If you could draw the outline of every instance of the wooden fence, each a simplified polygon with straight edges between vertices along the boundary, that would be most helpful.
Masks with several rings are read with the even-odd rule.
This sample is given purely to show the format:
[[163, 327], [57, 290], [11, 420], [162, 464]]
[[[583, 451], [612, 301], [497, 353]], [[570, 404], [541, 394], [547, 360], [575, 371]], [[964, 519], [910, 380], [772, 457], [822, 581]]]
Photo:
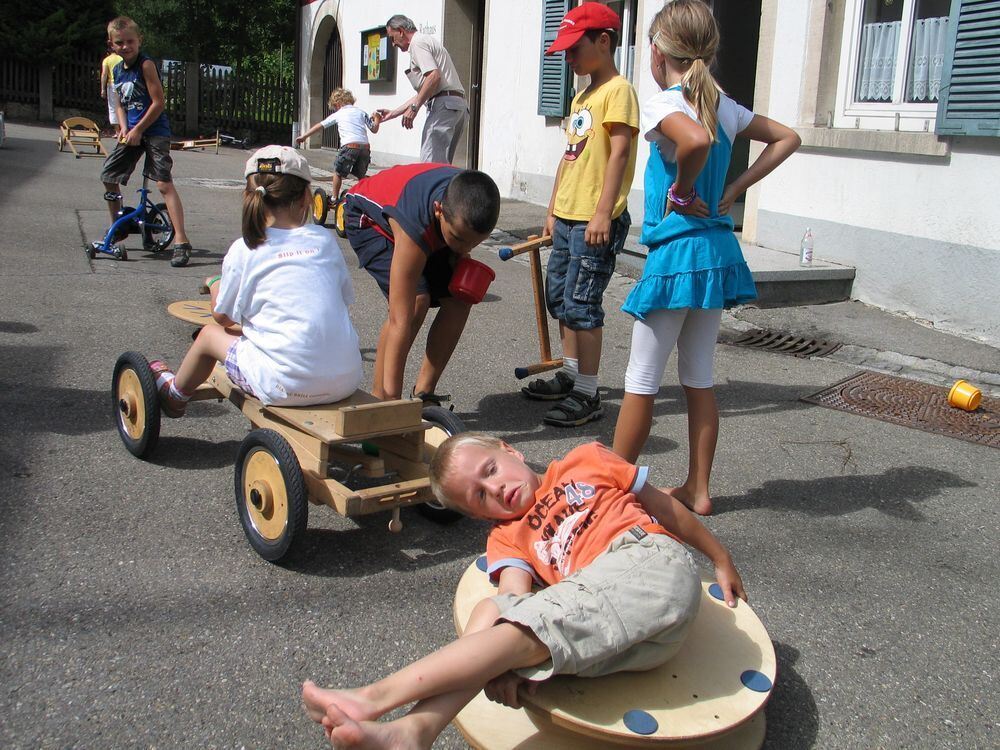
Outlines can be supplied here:
[[[160, 65], [166, 110], [175, 134], [213, 133], [218, 130], [257, 142], [290, 143], [294, 104], [294, 85], [290, 70], [284, 77], [239, 74], [231, 69], [210, 65], [199, 65], [196, 85], [189, 85], [188, 77], [196, 67], [183, 62], [169, 61]], [[18, 104], [22, 117], [26, 110], [33, 111], [39, 119], [62, 119], [66, 112], [85, 114], [103, 123], [106, 119], [106, 104], [100, 96], [100, 58], [87, 56], [61, 63], [49, 69], [0, 57], [0, 109], [9, 104]], [[197, 122], [188, 123], [188, 113], [197, 113]]]

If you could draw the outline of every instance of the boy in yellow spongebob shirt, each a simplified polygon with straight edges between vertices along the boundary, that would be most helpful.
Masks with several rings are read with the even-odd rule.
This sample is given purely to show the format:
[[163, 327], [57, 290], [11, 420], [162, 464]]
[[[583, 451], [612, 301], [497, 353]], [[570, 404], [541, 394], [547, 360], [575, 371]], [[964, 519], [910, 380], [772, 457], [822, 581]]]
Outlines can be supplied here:
[[616, 13], [599, 2], [586, 2], [568, 12], [547, 54], [565, 50], [567, 62], [577, 75], [590, 75], [590, 85], [574, 99], [567, 129], [567, 147], [560, 162], [549, 206], [545, 234], [552, 236], [552, 252], [547, 265], [546, 302], [550, 314], [559, 321], [564, 365], [551, 380], [537, 379], [521, 390], [531, 399], [559, 401], [543, 416], [546, 424], [571, 427], [597, 419], [603, 414], [597, 388], [604, 318], [603, 295], [615, 266], [617, 253], [622, 249], [631, 221], [627, 208], [627, 198], [635, 168], [639, 111], [635, 89], [616, 69], [613, 56], [621, 23]]

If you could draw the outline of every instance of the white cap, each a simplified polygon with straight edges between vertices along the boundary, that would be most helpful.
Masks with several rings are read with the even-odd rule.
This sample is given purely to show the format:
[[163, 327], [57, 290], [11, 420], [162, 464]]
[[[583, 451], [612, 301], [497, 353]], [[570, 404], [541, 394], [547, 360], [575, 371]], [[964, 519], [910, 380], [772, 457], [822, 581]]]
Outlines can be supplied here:
[[284, 174], [299, 177], [310, 183], [311, 175], [308, 163], [299, 151], [287, 146], [269, 145], [258, 150], [247, 160], [245, 168], [245, 177], [255, 174]]

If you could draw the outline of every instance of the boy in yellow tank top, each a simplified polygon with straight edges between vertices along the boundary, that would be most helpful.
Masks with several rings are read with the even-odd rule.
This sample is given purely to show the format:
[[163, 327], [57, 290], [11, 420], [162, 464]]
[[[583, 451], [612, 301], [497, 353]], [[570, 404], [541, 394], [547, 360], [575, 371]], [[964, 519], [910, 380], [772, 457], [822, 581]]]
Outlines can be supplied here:
[[544, 415], [544, 423], [572, 428], [598, 418], [603, 414], [597, 389], [604, 317], [603, 294], [614, 271], [617, 253], [622, 249], [631, 221], [627, 208], [627, 198], [635, 168], [639, 111], [635, 89], [616, 69], [613, 56], [621, 26], [618, 15], [600, 2], [586, 2], [568, 12], [547, 55], [566, 50], [566, 60], [576, 75], [590, 75], [590, 85], [574, 98], [566, 131], [568, 144], [559, 164], [544, 232], [553, 239], [546, 280], [546, 304], [551, 315], [559, 321], [564, 365], [551, 380], [537, 379], [521, 391], [531, 399], [560, 401]]

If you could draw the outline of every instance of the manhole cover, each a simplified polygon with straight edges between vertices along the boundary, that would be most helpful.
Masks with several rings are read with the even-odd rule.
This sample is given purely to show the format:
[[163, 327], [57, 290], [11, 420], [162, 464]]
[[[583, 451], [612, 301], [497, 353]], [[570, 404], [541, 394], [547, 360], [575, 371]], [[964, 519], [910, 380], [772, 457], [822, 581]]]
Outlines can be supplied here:
[[744, 333], [735, 339], [725, 342], [732, 345], [747, 347], [804, 358], [827, 355], [842, 347], [841, 343], [815, 339], [810, 339], [785, 332], [755, 329]]
[[829, 408], [874, 418], [900, 425], [960, 439], [979, 444], [1000, 448], [1000, 400], [984, 397], [979, 408], [974, 412], [968, 412], [949, 406], [947, 402], [948, 389], [896, 377], [869, 372], [863, 372], [800, 400]]

